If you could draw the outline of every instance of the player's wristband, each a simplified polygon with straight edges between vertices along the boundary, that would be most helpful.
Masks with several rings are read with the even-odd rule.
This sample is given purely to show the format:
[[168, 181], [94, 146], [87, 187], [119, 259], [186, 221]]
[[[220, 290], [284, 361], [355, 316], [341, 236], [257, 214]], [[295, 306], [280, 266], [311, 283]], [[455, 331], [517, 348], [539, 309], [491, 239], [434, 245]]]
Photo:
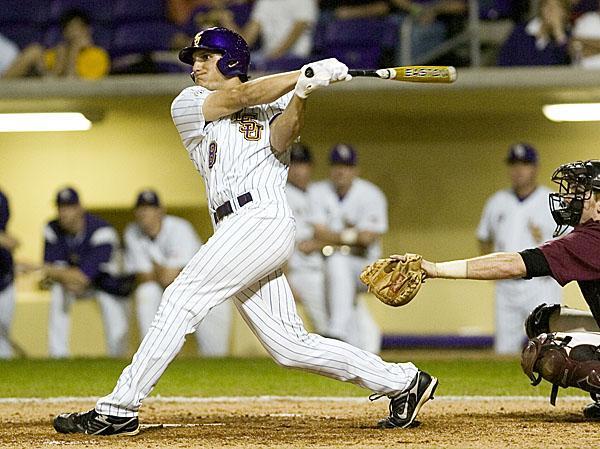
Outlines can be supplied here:
[[467, 260], [457, 260], [455, 261], [446, 262], [440, 263], [435, 263], [436, 277], [441, 278], [459, 279], [463, 279], [467, 278]]
[[358, 239], [358, 234], [359, 234], [357, 230], [353, 228], [347, 228], [340, 232], [340, 240], [342, 244], [347, 245], [353, 245], [357, 243]]

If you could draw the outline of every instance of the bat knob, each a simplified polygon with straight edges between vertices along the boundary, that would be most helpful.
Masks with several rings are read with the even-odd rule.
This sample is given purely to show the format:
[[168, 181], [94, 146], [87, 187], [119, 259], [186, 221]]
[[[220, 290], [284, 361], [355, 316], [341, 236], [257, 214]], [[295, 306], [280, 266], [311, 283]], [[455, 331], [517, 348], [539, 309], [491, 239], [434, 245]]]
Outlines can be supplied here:
[[310, 78], [312, 78], [314, 76], [314, 72], [312, 68], [311, 67], [307, 67], [304, 73], [305, 77]]

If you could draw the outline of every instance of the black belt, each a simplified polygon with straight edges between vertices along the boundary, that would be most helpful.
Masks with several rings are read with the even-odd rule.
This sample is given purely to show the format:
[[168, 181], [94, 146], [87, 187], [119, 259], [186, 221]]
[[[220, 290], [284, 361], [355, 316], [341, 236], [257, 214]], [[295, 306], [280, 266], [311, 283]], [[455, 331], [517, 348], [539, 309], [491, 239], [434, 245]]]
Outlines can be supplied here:
[[[214, 213], [214, 217], [215, 223], [217, 223], [227, 216], [233, 213], [233, 208], [231, 204], [231, 201], [227, 201], [216, 209]], [[252, 195], [248, 192], [237, 197], [237, 201], [240, 207], [242, 207], [246, 204], [253, 201]]]

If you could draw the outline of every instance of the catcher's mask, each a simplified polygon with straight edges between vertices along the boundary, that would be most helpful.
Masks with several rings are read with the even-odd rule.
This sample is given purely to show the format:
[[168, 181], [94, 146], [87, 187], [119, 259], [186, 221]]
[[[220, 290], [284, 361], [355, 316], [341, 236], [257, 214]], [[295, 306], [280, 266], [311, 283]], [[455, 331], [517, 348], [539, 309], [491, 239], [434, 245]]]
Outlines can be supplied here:
[[194, 52], [202, 49], [216, 52], [222, 54], [222, 58], [217, 63], [217, 68], [225, 77], [230, 78], [237, 76], [244, 82], [248, 79], [247, 74], [250, 61], [250, 52], [246, 41], [238, 34], [226, 28], [220, 27], [212, 27], [204, 30], [196, 34], [191, 45], [182, 49], [179, 54], [179, 59], [183, 62], [190, 65], [194, 65], [193, 54]]
[[557, 224], [554, 233], [554, 237], [561, 235], [570, 226], [575, 226], [579, 224], [583, 209], [584, 201], [590, 199], [593, 191], [600, 192], [600, 160], [590, 160], [586, 161], [578, 161], [564, 164], [558, 167], [553, 174], [551, 180], [559, 185], [558, 192], [549, 195], [549, 204], [552, 216]]

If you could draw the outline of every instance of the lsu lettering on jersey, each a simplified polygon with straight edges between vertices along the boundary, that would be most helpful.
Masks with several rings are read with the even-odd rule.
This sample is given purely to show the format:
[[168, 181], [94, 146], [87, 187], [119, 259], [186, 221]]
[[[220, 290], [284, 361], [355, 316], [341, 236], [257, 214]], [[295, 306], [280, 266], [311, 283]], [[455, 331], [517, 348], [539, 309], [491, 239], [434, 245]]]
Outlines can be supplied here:
[[183, 90], [179, 96], [173, 101], [171, 109], [172, 117], [191, 160], [204, 179], [209, 209], [212, 214], [221, 204], [249, 191], [256, 202], [272, 198], [284, 202], [288, 162], [274, 157], [269, 140], [270, 133], [268, 129], [273, 119], [285, 109], [291, 98], [292, 92], [269, 104], [244, 108], [236, 113], [213, 122], [206, 122], [202, 113], [202, 106], [211, 91], [199, 86], [194, 86]]

